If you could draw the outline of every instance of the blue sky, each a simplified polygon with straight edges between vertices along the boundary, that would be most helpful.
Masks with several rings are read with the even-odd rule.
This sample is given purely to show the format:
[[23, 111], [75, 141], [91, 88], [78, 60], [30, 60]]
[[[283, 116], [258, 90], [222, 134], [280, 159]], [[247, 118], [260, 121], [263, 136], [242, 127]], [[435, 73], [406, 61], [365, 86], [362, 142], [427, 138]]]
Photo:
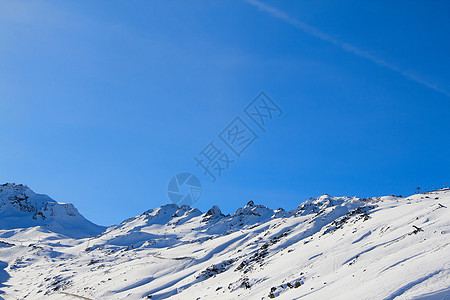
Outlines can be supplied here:
[[[203, 186], [203, 194], [195, 206], [204, 211], [217, 204], [225, 213], [231, 213], [250, 200], [274, 208], [292, 209], [308, 198], [327, 193], [333, 195], [379, 196], [389, 194], [411, 195], [417, 186], [430, 189], [449, 185], [450, 80], [449, 1], [202, 1], [180, 1], [0, 1], [0, 181], [22, 183], [61, 202], [71, 202], [90, 220], [105, 226], [170, 202], [166, 193], [168, 181], [178, 172], [190, 172], [198, 176]], [[259, 138], [213, 184], [192, 159], [237, 116], [242, 116], [244, 107], [261, 92], [265, 91], [284, 111], [282, 116], [271, 121], [265, 133], [258, 131]]]

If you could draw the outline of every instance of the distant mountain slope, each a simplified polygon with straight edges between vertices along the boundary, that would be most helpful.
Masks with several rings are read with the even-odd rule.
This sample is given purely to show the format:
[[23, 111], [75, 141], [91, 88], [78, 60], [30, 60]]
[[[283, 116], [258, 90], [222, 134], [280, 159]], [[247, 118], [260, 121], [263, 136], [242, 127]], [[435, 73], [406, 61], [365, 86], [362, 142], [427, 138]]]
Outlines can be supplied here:
[[66, 235], [67, 236], [76, 238], [87, 237], [101, 233], [106, 228], [94, 224], [84, 218], [72, 204], [59, 203], [52, 199], [46, 195], [36, 194], [26, 186], [7, 183], [0, 186], [0, 229], [9, 229], [28, 228], [38, 226], [45, 230]]
[[326, 195], [305, 202], [295, 209], [288, 212], [281, 209], [273, 210], [251, 202], [231, 215], [224, 215], [216, 205], [205, 214], [194, 208], [170, 204], [154, 209], [110, 227], [98, 236], [84, 239], [73, 239], [60, 236], [44, 236], [38, 231], [0, 231], [0, 260], [4, 262], [0, 271], [0, 288], [7, 299], [59, 299], [73, 295], [90, 299], [334, 299], [446, 299], [450, 294], [450, 190], [446, 189], [403, 198], [391, 196], [362, 199], [355, 197], [333, 197]]

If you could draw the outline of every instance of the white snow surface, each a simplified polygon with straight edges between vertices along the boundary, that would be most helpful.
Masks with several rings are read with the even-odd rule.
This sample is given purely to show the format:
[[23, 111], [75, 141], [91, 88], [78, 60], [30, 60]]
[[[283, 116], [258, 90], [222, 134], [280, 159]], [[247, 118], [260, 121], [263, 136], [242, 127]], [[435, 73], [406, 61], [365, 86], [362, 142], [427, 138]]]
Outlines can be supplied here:
[[72, 204], [59, 203], [49, 197], [50, 196], [35, 193], [25, 185], [7, 183], [0, 186], [0, 229], [5, 229], [10, 231], [35, 227], [35, 230], [39, 230], [44, 232], [49, 231], [66, 235], [70, 237], [77, 238], [87, 237], [101, 233], [105, 228], [97, 225], [85, 219]]
[[450, 299], [450, 189], [413, 195], [406, 198], [392, 196], [367, 198], [322, 196], [305, 202], [292, 211], [274, 210], [250, 202], [232, 215], [223, 215], [216, 205], [204, 214], [197, 209], [172, 204], [152, 209], [104, 230], [83, 218], [72, 205], [58, 203], [46, 196], [36, 194], [23, 185], [0, 186], [0, 298], [11, 299], [255, 299]]

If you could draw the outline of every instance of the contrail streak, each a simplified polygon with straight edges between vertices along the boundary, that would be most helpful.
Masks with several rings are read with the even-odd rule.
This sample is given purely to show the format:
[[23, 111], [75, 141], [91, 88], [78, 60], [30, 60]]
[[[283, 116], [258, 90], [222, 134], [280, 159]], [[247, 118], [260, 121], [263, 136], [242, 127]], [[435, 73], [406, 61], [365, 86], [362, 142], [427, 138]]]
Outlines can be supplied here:
[[303, 22], [289, 16], [289, 15], [282, 11], [267, 5], [257, 0], [244, 0], [254, 6], [285, 22], [294, 26], [307, 34], [318, 38], [324, 41], [329, 42], [339, 47], [343, 50], [369, 60], [377, 64], [377, 65], [385, 67], [400, 74], [409, 79], [450, 97], [450, 92], [411, 73], [402, 69], [371, 54], [370, 53], [343, 41], [339, 40], [324, 32]]

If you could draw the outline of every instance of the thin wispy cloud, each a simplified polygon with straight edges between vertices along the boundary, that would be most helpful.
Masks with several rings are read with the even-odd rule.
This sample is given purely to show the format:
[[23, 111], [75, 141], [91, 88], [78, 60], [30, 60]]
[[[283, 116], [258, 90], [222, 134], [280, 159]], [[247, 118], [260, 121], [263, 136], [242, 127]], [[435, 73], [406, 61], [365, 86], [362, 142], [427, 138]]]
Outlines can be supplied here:
[[245, 0], [246, 2], [271, 15], [295, 27], [309, 35], [313, 36], [322, 40], [333, 44], [345, 51], [366, 59], [370, 60], [378, 65], [389, 69], [400, 74], [405, 77], [413, 81], [450, 97], [450, 92], [440, 87], [436, 84], [429, 82], [421, 77], [410, 72], [402, 69], [397, 66], [382, 59], [366, 51], [341, 40], [339, 40], [328, 34], [318, 29], [290, 16], [283, 11], [267, 5], [257, 0]]

